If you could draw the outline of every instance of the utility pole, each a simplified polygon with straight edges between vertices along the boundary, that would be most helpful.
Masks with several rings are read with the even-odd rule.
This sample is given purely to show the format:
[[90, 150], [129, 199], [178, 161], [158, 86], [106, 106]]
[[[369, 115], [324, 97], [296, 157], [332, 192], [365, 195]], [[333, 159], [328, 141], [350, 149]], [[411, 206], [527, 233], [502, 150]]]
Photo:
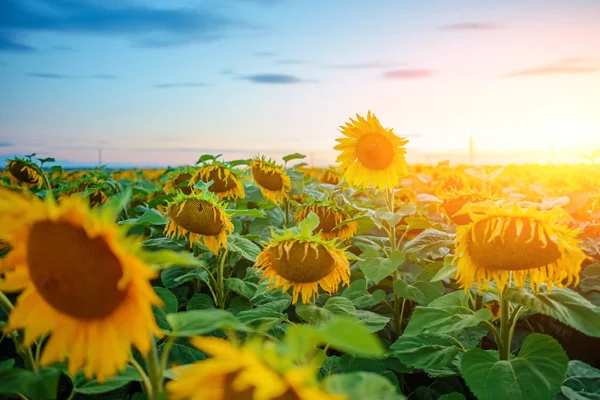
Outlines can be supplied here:
[[473, 165], [474, 163], [474, 148], [473, 137], [474, 136], [470, 135], [469, 144], [469, 156], [470, 164]]

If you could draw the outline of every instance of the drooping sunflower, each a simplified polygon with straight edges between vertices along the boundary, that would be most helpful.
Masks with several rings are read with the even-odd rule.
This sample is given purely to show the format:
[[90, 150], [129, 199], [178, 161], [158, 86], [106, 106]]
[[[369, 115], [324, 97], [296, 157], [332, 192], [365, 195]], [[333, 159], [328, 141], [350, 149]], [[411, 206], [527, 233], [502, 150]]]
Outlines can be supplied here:
[[164, 184], [163, 190], [165, 194], [169, 194], [179, 190], [186, 194], [190, 194], [195, 190], [191, 187], [186, 184], [194, 175], [196, 172], [189, 168], [184, 169], [186, 170], [181, 171], [174, 176], [170, 179]]
[[407, 173], [407, 165], [405, 159], [406, 150], [403, 146], [409, 141], [394, 134], [392, 129], [383, 128], [376, 116], [369, 111], [366, 119], [357, 114], [357, 120], [351, 119], [345, 126], [341, 126], [341, 133], [346, 136], [335, 140], [340, 143], [333, 148], [342, 151], [336, 161], [341, 163], [341, 167], [344, 171], [344, 178], [351, 184], [366, 187], [372, 186], [380, 189], [396, 187], [400, 178]]
[[319, 286], [328, 293], [334, 293], [342, 282], [349, 285], [349, 262], [343, 250], [339, 248], [337, 239], [329, 240], [323, 239], [320, 234], [312, 233], [319, 223], [316, 214], [310, 214], [307, 218], [299, 224], [297, 228], [287, 229], [280, 235], [273, 232], [271, 242], [265, 243], [265, 247], [258, 257], [254, 267], [263, 271], [261, 280], [268, 279], [272, 289], [282, 288], [285, 293], [292, 287], [293, 304], [297, 302], [300, 294], [303, 303], [309, 302], [314, 294], [318, 294]]
[[5, 276], [0, 281], [0, 291], [22, 291], [9, 317], [7, 330], [25, 329], [24, 344], [28, 347], [43, 334], [52, 333], [42, 349], [41, 364], [45, 366], [68, 357], [69, 374], [73, 375], [82, 367], [87, 378], [95, 376], [100, 382], [126, 367], [132, 344], [145, 355], [150, 348], [151, 334], [162, 335], [154, 319], [152, 306], [162, 304], [149, 282], [156, 275], [143, 260], [141, 246], [112, 221], [112, 216], [107, 211], [91, 210], [81, 198], [64, 198], [58, 206], [53, 200], [42, 201], [36, 197], [27, 197], [0, 189], [0, 238], [12, 244], [12, 249], [0, 263], [0, 273]]
[[515, 204], [510, 207], [503, 207], [491, 202], [465, 205], [462, 212], [468, 214], [473, 223], [457, 227], [455, 258], [458, 262], [457, 280], [462, 287], [468, 290], [476, 282], [480, 288], [486, 288], [493, 279], [499, 290], [503, 291], [511, 277], [517, 287], [523, 287], [528, 276], [531, 287], [535, 290], [543, 283], [547, 283], [549, 291], [555, 283], [560, 287], [573, 283], [578, 284], [581, 265], [586, 256], [578, 245], [577, 230], [569, 228], [564, 222], [568, 217], [562, 209], [556, 208], [549, 212], [542, 212], [532, 208], [524, 209]]
[[464, 206], [468, 204], [474, 204], [483, 202], [489, 199], [490, 197], [479, 191], [464, 189], [466, 190], [444, 190], [437, 196], [442, 200], [441, 209], [447, 218], [457, 225], [462, 225], [469, 224], [471, 220], [469, 215], [465, 213], [459, 213]]
[[280, 362], [285, 355], [280, 354], [267, 344], [255, 341], [242, 346], [237, 346], [223, 339], [212, 337], [193, 337], [190, 341], [196, 347], [212, 357], [191, 364], [174, 368], [175, 379], [167, 383], [166, 388], [170, 399], [177, 400], [344, 400], [344, 396], [329, 394], [321, 389], [316, 379], [317, 368], [310, 365], [295, 366]]
[[319, 183], [329, 184], [333, 185], [337, 185], [340, 181], [341, 180], [341, 176], [332, 168], [328, 168], [328, 169], [323, 170], [323, 172], [319, 175], [318, 180]]
[[197, 183], [200, 181], [206, 182], [213, 181], [208, 190], [218, 196], [219, 200], [226, 198], [234, 200], [239, 199], [243, 199], [245, 196], [244, 188], [242, 182], [231, 168], [227, 164], [213, 160], [212, 159], [211, 163], [200, 166], [195, 174], [190, 180], [189, 186], [193, 187]]
[[165, 228], [167, 237], [181, 237], [189, 234], [190, 249], [194, 243], [200, 243], [201, 238], [206, 247], [215, 254], [219, 253], [220, 248], [225, 248], [227, 243], [227, 238], [233, 231], [233, 225], [225, 212], [222, 204], [218, 202], [217, 196], [207, 191], [201, 191], [200, 193], [187, 195], [179, 190], [173, 200], [169, 202], [165, 215], [169, 218]]
[[33, 185], [41, 187], [44, 182], [44, 176], [40, 167], [36, 164], [29, 160], [19, 158], [15, 157], [14, 159], [8, 160], [7, 167], [8, 170], [15, 179], [22, 183]]
[[281, 202], [284, 198], [288, 197], [288, 193], [291, 188], [291, 182], [289, 177], [281, 166], [277, 165], [273, 160], [268, 160], [264, 157], [256, 157], [252, 160], [251, 167], [252, 175], [259, 187], [265, 199], [276, 203]]
[[320, 222], [315, 230], [321, 233], [321, 237], [325, 240], [330, 240], [336, 238], [343, 240], [347, 239], [355, 235], [359, 224], [355, 221], [348, 222], [342, 225], [339, 225], [350, 218], [349, 214], [335, 203], [332, 199], [326, 197], [321, 200], [317, 200], [310, 197], [307, 197], [294, 217], [298, 224], [307, 217], [310, 212], [314, 212], [319, 218]]

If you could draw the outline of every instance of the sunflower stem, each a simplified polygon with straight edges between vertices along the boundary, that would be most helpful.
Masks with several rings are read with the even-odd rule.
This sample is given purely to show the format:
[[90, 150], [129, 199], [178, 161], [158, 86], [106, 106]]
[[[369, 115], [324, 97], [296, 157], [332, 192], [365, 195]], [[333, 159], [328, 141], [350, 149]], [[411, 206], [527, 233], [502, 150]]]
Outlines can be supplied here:
[[174, 343], [176, 339], [176, 337], [174, 336], [170, 336], [163, 344], [161, 360], [160, 366], [161, 378], [161, 387], [164, 381], [165, 372], [167, 368], [169, 354]]
[[148, 376], [150, 381], [151, 391], [149, 395], [150, 400], [158, 400], [162, 391], [162, 372], [160, 368], [156, 343], [153, 336], [152, 338], [152, 342], [150, 351], [146, 357], [146, 361], [148, 372]]
[[499, 350], [499, 359], [505, 361], [509, 360], [511, 347], [512, 334], [510, 312], [510, 305], [509, 301], [505, 297], [504, 291], [501, 296], [501, 322], [500, 343], [498, 344]]
[[217, 285], [218, 305], [221, 309], [225, 309], [225, 297], [224, 274], [224, 266], [228, 253], [227, 249], [224, 249], [220, 256], [218, 265], [217, 274]]
[[[400, 336], [401, 334], [403, 314], [404, 314], [405, 300], [394, 293], [394, 301], [393, 305], [394, 315], [393, 327], [397, 335]], [[388, 223], [389, 227], [388, 233], [390, 242], [391, 253], [393, 253], [397, 250], [396, 227]], [[395, 198], [394, 193], [394, 189], [386, 188], [385, 195], [386, 203], [390, 212], [393, 213], [395, 207], [394, 202]], [[393, 282], [399, 279], [399, 275], [397, 269], [393, 273]], [[402, 299], [402, 305], [400, 305], [400, 300]]]
[[[27, 369], [34, 372], [37, 372], [37, 365], [34, 359], [33, 354], [30, 347], [25, 347], [19, 338], [22, 332], [14, 331], [11, 336], [17, 352], [22, 359]], [[10, 315], [10, 313], [13, 309], [12, 303], [4, 293], [0, 291], [0, 304], [7, 314]]]
[[129, 361], [132, 366], [137, 370], [140, 375], [141, 376], [144, 388], [144, 389], [150, 398], [151, 396], [152, 390], [152, 386], [148, 377], [148, 376], [142, 367], [133, 356], [131, 356]]

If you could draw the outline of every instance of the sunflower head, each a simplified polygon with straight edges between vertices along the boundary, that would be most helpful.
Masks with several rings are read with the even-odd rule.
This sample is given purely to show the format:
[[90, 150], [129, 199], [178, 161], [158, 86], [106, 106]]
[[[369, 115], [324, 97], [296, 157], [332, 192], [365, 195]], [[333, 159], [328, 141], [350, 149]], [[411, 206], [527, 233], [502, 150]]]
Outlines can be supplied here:
[[273, 160], [269, 160], [264, 157], [255, 157], [250, 165], [253, 178], [258, 185], [265, 199], [274, 202], [280, 202], [285, 198], [289, 196], [289, 192], [291, 188], [291, 182], [289, 177], [282, 166], [276, 164]]
[[318, 179], [319, 184], [320, 183], [327, 184], [336, 185], [340, 182], [341, 178], [341, 176], [336, 172], [334, 168], [329, 168], [324, 170], [323, 171], [319, 176]]
[[144, 354], [150, 349], [151, 334], [162, 335], [154, 319], [152, 306], [161, 304], [160, 298], [154, 292], [149, 282], [156, 274], [144, 260], [142, 245], [113, 222], [113, 213], [106, 208], [92, 210], [81, 197], [64, 198], [58, 205], [49, 196], [45, 202], [36, 197], [17, 194], [0, 189], [0, 238], [11, 244], [12, 249], [0, 264], [0, 291], [22, 291], [9, 317], [7, 330], [25, 329], [24, 343], [27, 347], [44, 334], [51, 333], [41, 355], [41, 365], [48, 365], [68, 357], [69, 372], [73, 375], [82, 367], [88, 379], [95, 375], [100, 382], [126, 367], [132, 344]]
[[323, 391], [319, 386], [316, 376], [318, 368], [313, 364], [301, 365], [286, 362], [287, 354], [277, 351], [273, 343], [252, 340], [243, 345], [236, 345], [226, 340], [214, 337], [194, 337], [189, 341], [197, 348], [211, 357], [192, 364], [174, 368], [175, 379], [169, 382], [166, 387], [170, 399], [179, 400], [197, 398], [197, 393], [202, 393], [202, 398], [217, 400], [343, 400], [345, 396], [333, 395]]
[[517, 287], [523, 287], [528, 276], [531, 286], [535, 290], [543, 283], [548, 283], [550, 290], [553, 284], [560, 286], [578, 283], [581, 264], [585, 258], [583, 251], [579, 248], [577, 239], [578, 231], [570, 228], [564, 223], [568, 217], [561, 209], [556, 208], [549, 212], [543, 212], [532, 209], [524, 209], [515, 204], [510, 207], [502, 207], [491, 202], [464, 205], [462, 212], [467, 213], [472, 221], [469, 225], [458, 226], [456, 240], [458, 265], [457, 280], [466, 290], [475, 283], [486, 288], [490, 281], [494, 280], [499, 290], [503, 291], [511, 276]]
[[219, 203], [216, 195], [207, 191], [202, 191], [196, 194], [185, 194], [179, 190], [176, 195], [168, 204], [167, 209], [165, 214], [168, 218], [167, 224], [165, 228], [167, 237], [181, 237], [189, 234], [190, 249], [194, 243], [200, 243], [201, 238], [204, 245], [215, 254], [219, 253], [220, 248], [226, 248], [227, 238], [233, 231], [233, 225], [225, 212], [223, 204]]
[[44, 181], [44, 176], [40, 167], [30, 160], [15, 157], [14, 159], [8, 160], [7, 167], [8, 170], [14, 179], [21, 183], [39, 186], [42, 186]]
[[312, 212], [316, 214], [319, 218], [319, 224], [315, 229], [316, 232], [320, 232], [323, 239], [328, 240], [336, 238], [343, 240], [347, 239], [355, 235], [359, 224], [356, 221], [344, 222], [350, 218], [349, 213], [345, 210], [337, 205], [335, 201], [329, 197], [325, 197], [320, 200], [307, 196], [295, 216], [297, 223], [299, 223], [303, 220]]
[[190, 194], [194, 191], [193, 188], [188, 185], [188, 183], [192, 178], [195, 174], [194, 170], [190, 168], [186, 168], [183, 170], [179, 171], [173, 175], [171, 177], [164, 185], [163, 190], [165, 194], [171, 194], [178, 190], [182, 191], [185, 194]]
[[357, 120], [351, 119], [345, 126], [341, 126], [341, 132], [345, 137], [335, 140], [340, 143], [333, 148], [342, 152], [337, 158], [337, 162], [341, 162], [341, 167], [344, 171], [344, 177], [349, 183], [359, 186], [367, 187], [372, 186], [380, 189], [396, 187], [400, 178], [407, 173], [407, 165], [405, 159], [405, 150], [404, 145], [409, 141], [395, 135], [392, 129], [383, 128], [378, 119], [369, 111], [366, 119], [357, 114]]
[[292, 288], [293, 303], [297, 302], [300, 294], [303, 303], [309, 302], [314, 294], [318, 294], [319, 286], [328, 293], [334, 293], [338, 288], [340, 283], [349, 284], [349, 262], [343, 249], [339, 248], [337, 239], [329, 240], [323, 239], [320, 234], [312, 233], [320, 222], [317, 214], [311, 213], [295, 228], [285, 230], [280, 234], [272, 233], [271, 242], [265, 243], [265, 247], [258, 257], [255, 267], [263, 271], [261, 280], [268, 279], [271, 288], [275, 289], [281, 287], [284, 292]]
[[244, 188], [242, 182], [230, 166], [225, 163], [213, 160], [209, 163], [206, 163], [198, 168], [194, 176], [190, 179], [189, 186], [192, 187], [201, 181], [206, 183], [212, 181], [213, 183], [209, 186], [208, 190], [217, 195], [220, 200], [224, 198], [234, 200], [239, 199], [243, 199], [245, 195]]
[[442, 213], [452, 222], [457, 225], [462, 225], [469, 224], [471, 221], [470, 217], [468, 213], [459, 213], [466, 204], [474, 204], [483, 202], [490, 199], [490, 197], [482, 192], [465, 189], [461, 190], [454, 190], [452, 189], [443, 191], [437, 196], [442, 199], [441, 208]]

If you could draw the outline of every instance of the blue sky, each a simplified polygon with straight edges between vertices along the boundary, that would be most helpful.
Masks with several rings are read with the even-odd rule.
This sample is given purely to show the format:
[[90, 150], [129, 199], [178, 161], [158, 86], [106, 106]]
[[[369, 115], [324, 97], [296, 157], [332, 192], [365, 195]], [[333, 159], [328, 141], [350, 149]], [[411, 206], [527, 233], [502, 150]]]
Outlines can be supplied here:
[[332, 161], [337, 128], [356, 113], [375, 112], [385, 126], [410, 139], [409, 154], [465, 152], [472, 134], [480, 151], [523, 152], [548, 151], [553, 143], [559, 150], [580, 152], [600, 145], [600, 2], [594, 0], [564, 1], [486, 1], [238, 0], [135, 0], [127, 1], [75, 0], [2, 0], [0, 7], [0, 157], [34, 152], [77, 163], [94, 162], [101, 147], [105, 163], [173, 164], [194, 162], [202, 152], [224, 153], [228, 158], [248, 156], [260, 152], [275, 156], [294, 151], [309, 153], [317, 164]]

